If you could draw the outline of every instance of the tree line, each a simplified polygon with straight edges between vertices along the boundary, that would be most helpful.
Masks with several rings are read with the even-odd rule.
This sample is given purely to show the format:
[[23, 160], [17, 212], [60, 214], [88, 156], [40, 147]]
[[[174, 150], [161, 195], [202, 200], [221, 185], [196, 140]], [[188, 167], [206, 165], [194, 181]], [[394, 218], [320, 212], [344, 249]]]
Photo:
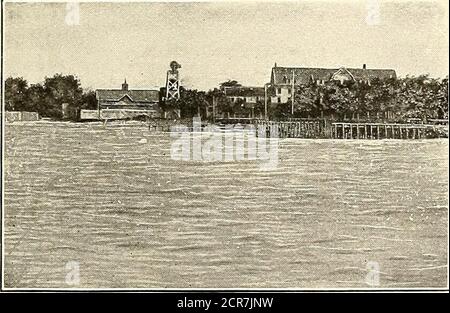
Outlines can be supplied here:
[[8, 77], [5, 81], [5, 107], [6, 111], [23, 111], [38, 112], [40, 116], [58, 119], [62, 119], [62, 104], [67, 103], [70, 109], [96, 109], [97, 107], [95, 92], [89, 89], [83, 89], [78, 78], [73, 75], [68, 75], [56, 74], [51, 77], [45, 77], [44, 82], [35, 84], [29, 84], [23, 77]]
[[[409, 77], [397, 79], [392, 78], [384, 79], [372, 79], [370, 83], [349, 81], [344, 82], [330, 81], [323, 84], [310, 84], [296, 88], [294, 99], [294, 117], [317, 116], [333, 116], [338, 119], [349, 118], [387, 118], [397, 120], [402, 120], [410, 118], [419, 118], [423, 120], [431, 118], [448, 119], [448, 78], [442, 79], [430, 78], [427, 74], [416, 77]], [[281, 111], [279, 115], [290, 116], [291, 112]]]
[[[328, 81], [321, 84], [312, 83], [294, 87], [294, 105], [290, 98], [287, 103], [273, 103], [270, 99], [277, 99], [274, 85], [267, 89], [268, 98], [268, 119], [309, 118], [317, 118], [324, 117], [338, 120], [349, 119], [360, 119], [364, 120], [385, 119], [401, 121], [412, 118], [416, 118], [424, 120], [432, 118], [439, 119], [448, 119], [448, 77], [441, 79], [430, 78], [427, 74], [415, 77], [379, 79], [375, 78], [368, 82], [340, 81]], [[232, 101], [225, 95], [223, 87], [239, 87], [243, 86], [233, 79], [220, 84], [220, 88], [216, 88], [206, 92], [202, 91], [181, 89], [179, 101], [166, 102], [166, 109], [176, 108], [180, 109], [183, 117], [190, 117], [198, 115], [207, 117], [205, 113], [214, 103], [216, 116], [257, 117], [263, 116], [265, 111], [264, 99], [260, 99], [249, 106], [242, 98]]]
[[[274, 87], [268, 87], [268, 118], [273, 119], [281, 119], [301, 117], [325, 117], [337, 119], [363, 119], [386, 118], [392, 120], [402, 120], [410, 118], [419, 118], [423, 120], [431, 118], [448, 119], [448, 77], [441, 79], [430, 78], [427, 74], [416, 77], [408, 77], [397, 79], [372, 79], [370, 83], [349, 81], [342, 82], [330, 81], [319, 84], [313, 83], [295, 87], [294, 93], [294, 104], [289, 99], [287, 103], [271, 103], [270, 99], [276, 95]], [[52, 77], [46, 77], [43, 83], [28, 85], [26, 79], [9, 77], [5, 82], [5, 107], [7, 111], [31, 111], [38, 112], [40, 116], [58, 119], [62, 117], [61, 103], [67, 103], [71, 109], [97, 109], [97, 103], [94, 91], [81, 88], [79, 79], [72, 75], [56, 74]], [[216, 116], [260, 117], [264, 115], [265, 105], [263, 98], [249, 106], [242, 98], [232, 102], [224, 93], [224, 87], [242, 87], [238, 82], [229, 80], [220, 84], [220, 88], [215, 88], [206, 92], [194, 89], [180, 88], [180, 100], [161, 101], [161, 109], [165, 111], [179, 110], [182, 117], [188, 118], [194, 116], [211, 117], [212, 106], [214, 103]]]

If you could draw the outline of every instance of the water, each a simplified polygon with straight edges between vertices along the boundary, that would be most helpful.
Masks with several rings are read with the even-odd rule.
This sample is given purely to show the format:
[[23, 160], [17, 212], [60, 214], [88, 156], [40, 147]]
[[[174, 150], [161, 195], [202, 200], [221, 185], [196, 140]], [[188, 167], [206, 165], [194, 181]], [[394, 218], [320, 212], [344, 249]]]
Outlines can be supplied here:
[[365, 141], [284, 139], [280, 141], [278, 167], [272, 171], [261, 171], [257, 161], [203, 163], [190, 161], [175, 161], [170, 158], [171, 139], [167, 133], [151, 132], [142, 125], [114, 125], [32, 122], [7, 125], [5, 131], [5, 287], [74, 287], [66, 283], [67, 262], [79, 262], [80, 283], [75, 287], [218, 288], [364, 288], [371, 287], [370, 269], [373, 264], [379, 266], [379, 288], [402, 288], [445, 287], [447, 282], [448, 172], [448, 140], [381, 140]]

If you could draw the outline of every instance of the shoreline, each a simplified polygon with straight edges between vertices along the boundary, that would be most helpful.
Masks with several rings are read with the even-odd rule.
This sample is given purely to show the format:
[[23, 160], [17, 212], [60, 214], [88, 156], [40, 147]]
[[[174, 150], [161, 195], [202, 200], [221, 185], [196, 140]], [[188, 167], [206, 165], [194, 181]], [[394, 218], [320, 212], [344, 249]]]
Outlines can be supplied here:
[[[442, 139], [448, 139], [449, 125], [427, 124], [386, 123], [376, 122], [371, 123], [365, 122], [340, 122], [334, 121], [328, 125], [321, 126], [317, 123], [313, 124], [311, 123], [301, 124], [298, 122], [282, 121], [278, 122], [272, 121], [266, 121], [258, 124], [248, 124], [238, 123], [228, 124], [207, 122], [201, 126], [201, 132], [212, 133], [203, 128], [210, 126], [214, 126], [219, 129], [213, 133], [219, 133], [226, 134], [243, 132], [245, 125], [251, 125], [260, 129], [265, 129], [268, 139], [273, 128], [277, 138], [284, 139], [316, 139], [351, 140], [419, 140]], [[106, 128], [111, 127], [141, 127], [146, 128], [151, 132], [172, 133], [171, 128], [179, 126], [185, 126], [185, 130], [193, 132], [192, 120], [187, 119], [177, 120], [162, 120], [142, 121], [138, 120], [82, 121], [40, 119], [32, 121], [15, 121], [11, 122], [5, 121], [5, 127], [43, 125], [68, 125], [76, 127], [83, 126], [102, 126]], [[347, 131], [340, 134], [342, 138], [336, 137], [336, 130], [333, 126], [337, 124], [346, 126], [351, 129], [361, 127], [360, 125], [369, 125], [391, 128], [397, 128], [399, 132], [395, 133], [384, 133], [385, 137], [375, 134], [365, 137], [354, 138], [355, 134]], [[413, 137], [409, 138], [406, 132], [409, 128], [414, 131]], [[423, 136], [416, 136], [416, 129], [422, 129], [424, 132]], [[401, 138], [394, 138], [396, 134]], [[406, 136], [403, 136], [404, 129]]]

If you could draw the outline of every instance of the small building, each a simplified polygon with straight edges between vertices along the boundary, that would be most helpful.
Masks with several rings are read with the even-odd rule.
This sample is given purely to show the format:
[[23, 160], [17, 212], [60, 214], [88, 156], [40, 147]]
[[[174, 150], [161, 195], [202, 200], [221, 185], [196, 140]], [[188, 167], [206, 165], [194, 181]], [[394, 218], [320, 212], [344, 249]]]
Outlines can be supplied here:
[[225, 95], [230, 101], [232, 103], [241, 105], [242, 109], [233, 116], [235, 117], [242, 117], [251, 118], [262, 117], [262, 113], [258, 105], [263, 105], [264, 103], [265, 92], [264, 87], [235, 86], [237, 87], [224, 87], [223, 91]]
[[274, 91], [269, 98], [272, 103], [284, 103], [288, 102], [292, 95], [292, 90], [293, 86], [307, 85], [311, 83], [319, 84], [323, 84], [328, 81], [338, 81], [342, 82], [350, 80], [357, 82], [365, 82], [370, 84], [370, 81], [376, 78], [381, 79], [392, 78], [396, 78], [396, 72], [392, 69], [367, 69], [365, 63], [362, 68], [347, 68], [343, 67], [335, 69], [319, 68], [285, 67], [279, 67], [276, 63], [272, 69], [270, 84]]
[[159, 103], [160, 99], [160, 90], [130, 90], [125, 79], [121, 89], [96, 89], [96, 95], [100, 117], [117, 118], [117, 119], [128, 118], [143, 115], [158, 119], [161, 116]]
[[263, 87], [248, 87], [241, 86], [237, 87], [225, 87], [224, 92], [225, 96], [233, 103], [237, 102], [240, 98], [244, 103], [255, 104], [259, 102], [264, 102], [264, 98], [265, 94]]

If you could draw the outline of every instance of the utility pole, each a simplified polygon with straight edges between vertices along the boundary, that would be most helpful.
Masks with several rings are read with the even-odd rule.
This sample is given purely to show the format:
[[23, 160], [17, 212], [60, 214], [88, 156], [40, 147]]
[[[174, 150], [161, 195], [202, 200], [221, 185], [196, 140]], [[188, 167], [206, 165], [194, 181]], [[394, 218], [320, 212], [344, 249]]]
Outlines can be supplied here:
[[267, 82], [264, 86], [264, 90], [265, 94], [264, 98], [265, 114], [264, 116], [265, 118], [266, 121], [268, 119], [267, 112], [267, 86], [268, 85]]
[[291, 114], [293, 117], [294, 113], [294, 108], [295, 92], [295, 70], [293, 69], [292, 81], [292, 85], [291, 102]]
[[215, 95], [213, 95], [212, 108], [212, 119], [214, 124], [215, 122], [215, 109], [216, 103], [215, 105], [216, 99]]

